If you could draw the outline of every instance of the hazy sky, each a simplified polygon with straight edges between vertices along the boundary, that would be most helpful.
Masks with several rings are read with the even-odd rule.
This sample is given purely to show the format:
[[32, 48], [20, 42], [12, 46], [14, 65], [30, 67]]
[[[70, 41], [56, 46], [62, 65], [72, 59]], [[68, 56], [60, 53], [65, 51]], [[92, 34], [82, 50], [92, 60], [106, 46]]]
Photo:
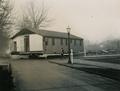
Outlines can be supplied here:
[[44, 1], [45, 7], [48, 8], [49, 8], [49, 17], [52, 17], [54, 20], [51, 25], [51, 30], [66, 32], [66, 28], [69, 24], [71, 27], [71, 32], [76, 35], [80, 36], [93, 42], [99, 42], [112, 37], [115, 38], [120, 38], [120, 0], [15, 0], [15, 6], [17, 11], [21, 13], [20, 9], [24, 9], [23, 7], [27, 6], [28, 2], [30, 2], [32, 1], [38, 4], [39, 5], [41, 5], [41, 2]]

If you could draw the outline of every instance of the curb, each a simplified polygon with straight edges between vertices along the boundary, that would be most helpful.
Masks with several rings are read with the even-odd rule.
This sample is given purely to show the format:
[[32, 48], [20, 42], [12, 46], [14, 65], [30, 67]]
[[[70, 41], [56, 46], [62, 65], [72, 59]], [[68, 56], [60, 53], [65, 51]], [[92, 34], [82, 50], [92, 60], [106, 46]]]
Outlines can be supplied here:
[[56, 64], [67, 67], [79, 70], [79, 68], [70, 66], [65, 64], [55, 62], [51, 61], [48, 61], [48, 62]]

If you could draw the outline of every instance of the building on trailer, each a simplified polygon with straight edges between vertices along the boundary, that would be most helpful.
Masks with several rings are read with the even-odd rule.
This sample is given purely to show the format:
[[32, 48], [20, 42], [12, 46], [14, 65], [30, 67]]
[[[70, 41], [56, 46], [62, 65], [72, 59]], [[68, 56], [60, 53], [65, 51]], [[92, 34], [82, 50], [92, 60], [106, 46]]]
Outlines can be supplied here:
[[[10, 50], [12, 55], [27, 55], [29, 56], [34, 55], [38, 56], [39, 55], [44, 55], [61, 54], [64, 52], [64, 54], [67, 54], [68, 52], [68, 35], [67, 33], [59, 32], [45, 30], [39, 29], [41, 30], [37, 30], [25, 28], [21, 30], [11, 37], [10, 46]], [[82, 52], [84, 51], [83, 38], [79, 37], [76, 36], [71, 34], [70, 37], [70, 41], [71, 49], [73, 49], [73, 52], [76, 53]]]

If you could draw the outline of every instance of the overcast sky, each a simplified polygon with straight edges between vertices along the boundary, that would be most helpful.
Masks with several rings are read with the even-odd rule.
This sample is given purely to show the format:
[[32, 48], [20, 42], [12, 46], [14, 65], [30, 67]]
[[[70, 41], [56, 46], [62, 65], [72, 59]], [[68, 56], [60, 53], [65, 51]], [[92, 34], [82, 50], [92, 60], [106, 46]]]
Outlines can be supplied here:
[[38, 4], [39, 5], [41, 5], [41, 2], [44, 1], [45, 7], [48, 8], [49, 8], [49, 17], [52, 17], [54, 20], [51, 25], [51, 28], [48, 28], [52, 30], [66, 32], [66, 28], [69, 24], [71, 27], [71, 32], [76, 35], [80, 36], [93, 42], [100, 42], [106, 39], [111, 38], [120, 38], [120, 0], [15, 0], [15, 7], [17, 11], [18, 12], [22, 12], [19, 10], [23, 8], [23, 7], [27, 6], [28, 2], [30, 2], [32, 1]]

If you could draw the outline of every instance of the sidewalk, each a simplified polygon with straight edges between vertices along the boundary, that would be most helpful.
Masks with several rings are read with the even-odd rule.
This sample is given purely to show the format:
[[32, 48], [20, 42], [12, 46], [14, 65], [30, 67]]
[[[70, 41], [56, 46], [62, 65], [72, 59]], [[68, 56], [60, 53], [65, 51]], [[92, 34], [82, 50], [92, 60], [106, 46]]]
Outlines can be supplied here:
[[91, 73], [94, 74], [98, 75], [112, 79], [119, 81], [120, 81], [120, 77], [119, 79], [120, 75], [120, 65], [118, 64], [109, 63], [97, 62], [90, 61], [77, 59], [74, 59], [74, 63], [72, 64], [68, 64], [67, 62], [69, 61], [66, 59], [58, 59], [56, 60], [49, 60], [49, 62], [64, 66], [79, 70], [84, 71], [91, 74]]
[[101, 62], [90, 61], [77, 59], [74, 59], [74, 63], [85, 64], [92, 65], [100, 67], [113, 69], [118, 70], [120, 70], [120, 64], [109, 63]]
[[101, 62], [90, 61], [81, 59], [74, 59], [73, 64], [68, 64], [67, 62], [69, 61], [66, 59], [58, 59], [60, 60], [55, 61], [57, 60], [50, 60], [50, 62], [56, 63], [62, 65], [72, 67], [85, 67], [98, 68], [107, 68], [116, 70], [120, 70], [120, 64], [107, 63]]

